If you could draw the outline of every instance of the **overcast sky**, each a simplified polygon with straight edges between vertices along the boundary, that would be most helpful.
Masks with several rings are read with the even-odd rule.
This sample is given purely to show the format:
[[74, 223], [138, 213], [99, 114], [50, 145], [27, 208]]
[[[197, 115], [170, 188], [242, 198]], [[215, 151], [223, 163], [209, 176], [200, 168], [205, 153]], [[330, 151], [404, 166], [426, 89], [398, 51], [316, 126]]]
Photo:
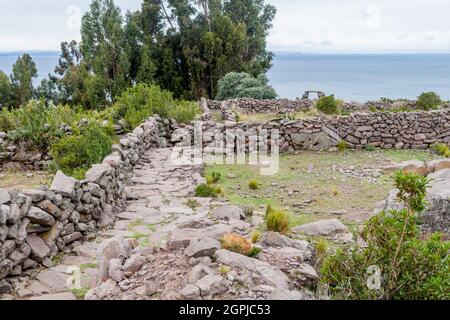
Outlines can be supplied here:
[[[450, 1], [446, 0], [268, 0], [279, 9], [269, 40], [269, 49], [277, 51], [285, 50], [312, 53], [355, 53], [450, 52], [450, 20], [448, 16], [450, 9]], [[82, 13], [88, 8], [90, 0], [0, 0], [0, 51], [31, 50], [59, 50], [60, 41], [80, 38], [79, 26]], [[139, 8], [141, 0], [115, 0], [124, 9], [135, 10]]]

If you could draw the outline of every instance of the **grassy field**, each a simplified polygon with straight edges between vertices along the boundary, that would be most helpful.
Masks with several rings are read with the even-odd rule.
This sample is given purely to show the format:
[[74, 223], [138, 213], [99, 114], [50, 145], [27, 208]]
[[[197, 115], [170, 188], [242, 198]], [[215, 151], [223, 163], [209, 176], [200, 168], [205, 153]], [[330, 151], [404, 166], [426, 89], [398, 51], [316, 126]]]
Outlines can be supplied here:
[[39, 172], [33, 171], [35, 172], [0, 172], [0, 188], [5, 189], [10, 191], [17, 190], [29, 190], [34, 189], [40, 186], [49, 186], [51, 182], [52, 177], [51, 173], [38, 171]]
[[[350, 150], [342, 153], [336, 152], [312, 152], [304, 151], [294, 155], [285, 154], [280, 156], [280, 170], [275, 176], [262, 176], [258, 167], [249, 165], [208, 165], [206, 174], [210, 174], [214, 171], [221, 173], [221, 178], [220, 186], [225, 190], [225, 198], [235, 205], [249, 205], [260, 211], [268, 204], [285, 209], [294, 214], [296, 225], [315, 220], [326, 218], [338, 217], [350, 224], [359, 224], [367, 220], [378, 202], [386, 198], [388, 191], [394, 187], [390, 177], [383, 174], [380, 168], [393, 162], [415, 159], [422, 160], [430, 160], [436, 157], [426, 151], [396, 150], [358, 151]], [[258, 190], [251, 190], [248, 183], [255, 178], [259, 186]]]

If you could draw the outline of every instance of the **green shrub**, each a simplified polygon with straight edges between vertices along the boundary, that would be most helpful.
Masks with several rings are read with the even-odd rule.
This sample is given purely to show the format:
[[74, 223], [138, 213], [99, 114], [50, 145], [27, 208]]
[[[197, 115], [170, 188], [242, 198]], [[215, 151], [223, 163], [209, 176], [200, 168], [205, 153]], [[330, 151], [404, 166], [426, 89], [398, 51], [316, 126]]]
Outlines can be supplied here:
[[439, 95], [434, 92], [424, 92], [419, 96], [417, 101], [418, 105], [424, 109], [425, 110], [429, 110], [436, 109], [441, 105], [442, 101]]
[[249, 181], [249, 188], [252, 190], [258, 190], [259, 186], [258, 181], [255, 179], [253, 179]]
[[111, 153], [111, 148], [112, 142], [109, 131], [96, 122], [90, 122], [75, 135], [65, 136], [58, 142], [53, 145], [51, 149], [51, 153], [54, 166], [58, 169], [62, 170], [65, 174], [72, 175], [78, 178], [83, 178], [84, 174], [93, 164], [100, 163], [104, 157]]
[[207, 175], [206, 180], [208, 185], [215, 184], [215, 183], [219, 183], [221, 179], [221, 173], [216, 171], [214, 171]]
[[254, 230], [251, 234], [251, 242], [254, 244], [260, 241], [262, 235], [260, 230]]
[[115, 119], [123, 118], [129, 125], [128, 129], [132, 129], [139, 125], [147, 118], [156, 114], [164, 118], [172, 118], [181, 123], [188, 123], [195, 119], [197, 115], [201, 112], [200, 108], [197, 103], [193, 102], [175, 100], [170, 92], [162, 90], [157, 86], [153, 85], [148, 85], [142, 83], [127, 89], [117, 100], [113, 107]]
[[215, 198], [221, 195], [223, 195], [223, 190], [219, 187], [213, 186], [206, 184], [201, 184], [196, 187], [195, 194], [198, 197], [208, 197]]
[[329, 115], [334, 114], [338, 114], [339, 112], [339, 106], [338, 102], [335, 98], [334, 95], [320, 97], [316, 103], [316, 108], [320, 111], [324, 113]]
[[218, 83], [218, 93], [216, 97], [217, 100], [223, 100], [239, 98], [271, 99], [275, 99], [277, 95], [274, 89], [268, 84], [268, 80], [264, 73], [255, 78], [246, 73], [240, 73], [232, 72], [225, 75]]
[[343, 152], [347, 150], [348, 149], [348, 145], [346, 141], [342, 140], [337, 144], [337, 148], [339, 152]]
[[449, 149], [448, 145], [440, 143], [442, 144], [440, 144], [438, 143], [431, 146], [432, 150], [433, 150], [438, 154], [445, 157], [450, 157], [450, 147]]
[[[367, 222], [361, 235], [368, 245], [364, 248], [353, 246], [339, 249], [336, 253], [326, 259], [321, 269], [322, 277], [321, 281], [329, 285], [330, 291], [336, 298], [353, 299], [450, 299], [450, 263], [449, 258], [450, 242], [442, 240], [440, 234], [434, 234], [426, 240], [420, 235], [418, 225], [418, 216], [425, 208], [424, 201], [428, 182], [427, 178], [413, 174], [406, 174], [399, 172], [394, 176], [395, 184], [399, 191], [397, 197], [404, 204], [405, 209], [397, 211], [383, 212], [373, 217]], [[381, 272], [381, 285], [380, 290], [368, 288], [369, 270], [374, 266], [378, 267]]]
[[364, 145], [364, 150], [367, 151], [372, 152], [376, 150], [376, 148], [371, 144], [368, 144]]
[[249, 257], [257, 257], [262, 251], [263, 250], [259, 247], [252, 247], [251, 251], [248, 254]]
[[270, 210], [266, 212], [266, 226], [268, 230], [281, 233], [284, 234], [288, 233], [290, 229], [290, 220], [291, 222], [290, 216], [287, 212], [280, 210], [276, 210], [271, 208]]

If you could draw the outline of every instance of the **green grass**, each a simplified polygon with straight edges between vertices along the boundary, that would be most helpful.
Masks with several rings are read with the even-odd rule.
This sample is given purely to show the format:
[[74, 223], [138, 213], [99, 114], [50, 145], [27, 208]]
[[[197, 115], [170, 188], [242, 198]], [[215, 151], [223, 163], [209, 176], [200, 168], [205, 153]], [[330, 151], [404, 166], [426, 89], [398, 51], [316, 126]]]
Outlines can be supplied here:
[[[315, 152], [303, 151], [296, 155], [280, 154], [280, 170], [275, 176], [262, 176], [258, 167], [249, 165], [209, 165], [206, 169], [206, 174], [214, 171], [220, 173], [223, 178], [219, 185], [224, 189], [224, 198], [234, 204], [249, 206], [256, 208], [270, 204], [277, 208], [284, 209], [292, 213], [293, 226], [324, 218], [337, 218], [332, 212], [343, 210], [352, 219], [356, 217], [367, 217], [373, 210], [378, 202], [385, 199], [388, 193], [394, 186], [389, 176], [382, 176], [378, 178], [378, 182], [374, 183], [366, 178], [353, 177], [333, 169], [333, 165], [346, 169], [353, 168], [357, 170], [379, 168], [390, 163], [413, 159], [424, 160], [430, 160], [437, 157], [426, 151], [400, 150], [376, 150], [371, 152], [360, 150], [348, 150], [344, 152]], [[253, 179], [257, 179], [259, 186], [258, 190], [249, 190], [248, 182]], [[229, 178], [230, 174], [235, 178]]]
[[86, 295], [89, 290], [89, 288], [82, 288], [78, 289], [72, 289], [71, 291], [75, 296], [78, 300], [84, 300], [84, 299]]

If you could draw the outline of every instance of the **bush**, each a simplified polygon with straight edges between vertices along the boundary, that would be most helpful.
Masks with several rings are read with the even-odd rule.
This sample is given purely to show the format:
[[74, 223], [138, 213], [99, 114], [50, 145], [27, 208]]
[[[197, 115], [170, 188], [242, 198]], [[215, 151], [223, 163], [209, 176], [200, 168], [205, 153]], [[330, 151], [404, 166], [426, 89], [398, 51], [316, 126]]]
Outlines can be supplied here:
[[258, 182], [256, 179], [253, 179], [249, 181], [249, 188], [252, 190], [258, 190], [259, 187]]
[[201, 113], [200, 108], [196, 102], [180, 101], [175, 100], [170, 92], [162, 90], [156, 85], [139, 84], [134, 87], [128, 88], [117, 100], [113, 108], [116, 119], [124, 118], [129, 125], [128, 129], [132, 129], [139, 125], [147, 118], [156, 114], [164, 118], [170, 118], [174, 119], [180, 123], [188, 123], [195, 119], [196, 116]]
[[429, 110], [436, 109], [440, 106], [442, 102], [440, 96], [437, 94], [433, 92], [423, 92], [418, 98], [417, 102], [419, 106], [428, 111]]
[[232, 72], [225, 75], [218, 83], [218, 93], [216, 97], [217, 100], [223, 100], [239, 98], [271, 99], [275, 99], [277, 95], [274, 89], [268, 85], [268, 80], [264, 73], [255, 78], [246, 73], [240, 73]]
[[450, 157], [450, 148], [445, 144], [441, 144], [437, 143], [437, 144], [432, 145], [432, 150], [433, 150], [438, 154], [445, 157]]
[[252, 253], [252, 249], [253, 249], [252, 245], [247, 239], [240, 235], [236, 234], [228, 234], [223, 236], [221, 240], [222, 246], [224, 249], [244, 255], [248, 256]]
[[219, 187], [211, 186], [207, 184], [200, 184], [200, 185], [196, 187], [195, 194], [198, 197], [208, 197], [215, 198], [219, 196], [219, 195], [223, 195], [223, 190]]
[[272, 209], [271, 207], [268, 207], [268, 209], [266, 212], [266, 226], [268, 230], [281, 233], [284, 234], [288, 233], [290, 229], [290, 216], [286, 211]]
[[364, 150], [367, 151], [372, 152], [376, 150], [376, 148], [371, 144], [368, 144], [364, 145]]
[[261, 231], [259, 230], [254, 230], [251, 235], [251, 242], [255, 244], [256, 243], [260, 241], [262, 234], [261, 236]]
[[111, 153], [111, 148], [112, 142], [109, 131], [96, 122], [91, 122], [74, 135], [66, 136], [52, 146], [51, 151], [54, 166], [66, 174], [75, 176], [77, 178], [83, 178], [85, 172], [94, 164], [101, 162], [105, 156]]
[[320, 97], [316, 103], [316, 108], [320, 111], [324, 113], [329, 115], [334, 114], [338, 114], [339, 112], [339, 106], [338, 102], [335, 98], [334, 95]]
[[337, 144], [337, 148], [339, 152], [343, 152], [347, 150], [348, 149], [348, 145], [346, 141], [342, 140]]
[[206, 178], [207, 184], [209, 185], [217, 183], [219, 183], [221, 179], [221, 173], [216, 171], [212, 171]]
[[[368, 221], [361, 235], [367, 244], [366, 248], [352, 246], [346, 249], [339, 249], [336, 254], [327, 258], [324, 263], [321, 270], [322, 277], [321, 281], [329, 285], [331, 293], [337, 298], [350, 299], [450, 299], [450, 293], [450, 263], [448, 253], [450, 249], [450, 242], [441, 240], [441, 236], [437, 233], [425, 240], [420, 234], [418, 226], [418, 216], [425, 208], [424, 201], [428, 182], [427, 178], [413, 174], [406, 174], [399, 172], [394, 176], [395, 184], [399, 191], [397, 197], [404, 205], [404, 209], [387, 212], [382, 212]], [[369, 289], [368, 282], [371, 269], [376, 270], [377, 266], [381, 273], [379, 280], [381, 285], [380, 289]]]

